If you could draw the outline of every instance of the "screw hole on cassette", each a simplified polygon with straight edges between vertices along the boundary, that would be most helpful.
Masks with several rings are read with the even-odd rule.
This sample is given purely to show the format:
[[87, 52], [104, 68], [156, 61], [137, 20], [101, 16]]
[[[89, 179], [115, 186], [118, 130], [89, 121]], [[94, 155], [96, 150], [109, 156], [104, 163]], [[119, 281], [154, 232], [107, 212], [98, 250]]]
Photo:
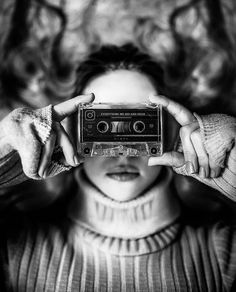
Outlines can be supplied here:
[[90, 152], [90, 148], [86, 147], [86, 149], [85, 147], [83, 151], [84, 153], [85, 154], [89, 154]]
[[157, 155], [157, 148], [153, 147], [151, 149], [151, 154], [155, 155], [156, 153]]

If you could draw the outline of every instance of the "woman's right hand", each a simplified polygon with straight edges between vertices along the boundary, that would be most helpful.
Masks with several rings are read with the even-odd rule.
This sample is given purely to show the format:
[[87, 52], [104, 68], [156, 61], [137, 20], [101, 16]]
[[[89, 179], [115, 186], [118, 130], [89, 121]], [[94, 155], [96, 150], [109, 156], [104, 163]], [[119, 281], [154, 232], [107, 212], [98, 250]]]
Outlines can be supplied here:
[[15, 150], [19, 153], [24, 173], [29, 177], [35, 179], [45, 178], [51, 175], [49, 172], [52, 160], [52, 156], [56, 146], [60, 146], [64, 155], [65, 161], [65, 165], [75, 167], [80, 163], [80, 158], [77, 153], [76, 148], [69, 136], [61, 124], [61, 121], [68, 117], [73, 113], [77, 111], [80, 103], [87, 103], [92, 102], [94, 98], [94, 94], [89, 94], [87, 95], [82, 95], [53, 106], [49, 106], [38, 110], [34, 110], [26, 108], [17, 109], [12, 112], [3, 119], [0, 124], [0, 159], [3, 155], [2, 154]]

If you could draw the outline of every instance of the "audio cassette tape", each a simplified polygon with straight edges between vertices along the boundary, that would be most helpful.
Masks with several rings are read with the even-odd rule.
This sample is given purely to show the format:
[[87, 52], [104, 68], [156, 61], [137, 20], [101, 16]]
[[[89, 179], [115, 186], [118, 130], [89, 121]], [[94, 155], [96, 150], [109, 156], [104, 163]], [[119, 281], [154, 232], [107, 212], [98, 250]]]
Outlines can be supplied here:
[[91, 103], [89, 104], [81, 104], [78, 111], [78, 153], [84, 157], [103, 156], [110, 157], [114, 157], [122, 155], [127, 156], [160, 156], [163, 152], [163, 134], [162, 107], [159, 105], [151, 103], [145, 104], [129, 104], [97, 103]]

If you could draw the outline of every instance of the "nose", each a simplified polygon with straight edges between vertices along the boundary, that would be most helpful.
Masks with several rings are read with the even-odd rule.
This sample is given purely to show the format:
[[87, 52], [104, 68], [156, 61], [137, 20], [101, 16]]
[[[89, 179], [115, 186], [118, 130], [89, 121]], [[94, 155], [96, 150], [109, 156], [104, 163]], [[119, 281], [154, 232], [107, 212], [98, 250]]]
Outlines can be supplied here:
[[120, 154], [117, 158], [118, 161], [122, 163], [123, 162], [127, 162], [129, 157], [127, 156], [121, 155]]

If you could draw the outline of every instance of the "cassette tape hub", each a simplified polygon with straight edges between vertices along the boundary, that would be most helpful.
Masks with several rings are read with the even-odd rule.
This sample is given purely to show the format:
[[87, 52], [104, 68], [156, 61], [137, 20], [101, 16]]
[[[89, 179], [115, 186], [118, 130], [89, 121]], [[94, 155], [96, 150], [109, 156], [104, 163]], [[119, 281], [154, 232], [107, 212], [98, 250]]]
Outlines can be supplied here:
[[81, 156], [86, 157], [99, 156], [114, 157], [122, 155], [127, 156], [160, 156], [163, 152], [163, 133], [162, 129], [163, 125], [162, 116], [162, 108], [160, 105], [152, 104], [116, 104], [93, 103], [89, 104], [81, 104], [78, 111], [78, 151]]

